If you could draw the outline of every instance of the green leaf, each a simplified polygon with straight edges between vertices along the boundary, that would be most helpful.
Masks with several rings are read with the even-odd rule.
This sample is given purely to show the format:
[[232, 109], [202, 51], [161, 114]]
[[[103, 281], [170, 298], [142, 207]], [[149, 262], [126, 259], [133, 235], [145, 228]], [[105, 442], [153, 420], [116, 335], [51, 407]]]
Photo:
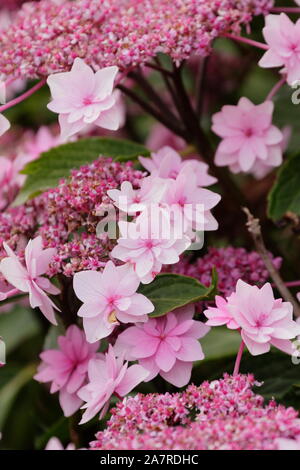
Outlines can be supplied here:
[[25, 341], [39, 334], [41, 330], [40, 325], [34, 314], [34, 312], [21, 306], [17, 306], [10, 312], [6, 314], [1, 314], [0, 319], [0, 334], [5, 342], [7, 354], [12, 352], [16, 348]]
[[274, 220], [278, 220], [284, 216], [287, 212], [291, 212], [300, 216], [300, 153], [291, 158], [289, 158], [279, 171], [276, 181], [268, 197], [268, 212], [270, 217]]
[[159, 274], [152, 283], [140, 287], [139, 292], [147, 297], [155, 306], [155, 310], [148, 316], [153, 317], [160, 317], [177, 308], [196, 302], [203, 300], [212, 300], [215, 296], [217, 292], [217, 275], [215, 270], [213, 270], [212, 277], [212, 282], [211, 286], [207, 287], [203, 285], [197, 280], [191, 277], [174, 274]]
[[0, 389], [0, 404], [1, 402], [0, 411], [0, 429], [2, 429], [7, 416], [14, 401], [21, 389], [31, 380], [33, 376], [36, 371], [36, 364], [29, 364], [22, 369], [7, 383]]
[[140, 154], [146, 156], [150, 153], [144, 146], [125, 140], [105, 138], [100, 138], [96, 138], [82, 139], [76, 142], [64, 144], [54, 148], [42, 154], [40, 158], [26, 165], [22, 173], [28, 175], [24, 185], [16, 199], [13, 205], [18, 205], [24, 203], [29, 198], [57, 185], [60, 179], [69, 176], [71, 170], [92, 162], [96, 160], [100, 155], [112, 158], [117, 161], [125, 161], [137, 159]]
[[240, 333], [236, 330], [230, 330], [225, 327], [213, 327], [210, 332], [201, 339], [201, 345], [203, 349], [205, 356], [205, 361], [210, 360], [228, 357], [236, 355], [241, 342], [241, 338]]

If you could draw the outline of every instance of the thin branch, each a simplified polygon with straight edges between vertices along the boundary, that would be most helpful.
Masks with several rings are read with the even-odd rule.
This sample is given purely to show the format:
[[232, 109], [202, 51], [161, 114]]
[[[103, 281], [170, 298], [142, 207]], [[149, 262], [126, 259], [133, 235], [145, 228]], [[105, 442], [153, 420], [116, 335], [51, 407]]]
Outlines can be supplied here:
[[293, 305], [294, 311], [295, 316], [300, 317], [300, 307], [298, 303], [293, 296], [290, 291], [285, 284], [285, 283], [277, 269], [275, 267], [268, 251], [266, 248], [262, 235], [260, 223], [259, 219], [255, 218], [251, 213], [248, 208], [244, 207], [243, 210], [247, 217], [247, 221], [246, 225], [256, 247], [257, 251], [261, 257], [276, 287], [280, 293], [284, 300], [289, 302]]
[[46, 84], [46, 79], [43, 79], [40, 81], [31, 88], [25, 92], [21, 95], [5, 104], [1, 106], [0, 107], [0, 113], [18, 104], [23, 101], [29, 97], [37, 91], [43, 86]]
[[148, 62], [147, 61], [144, 65], [147, 67], [162, 73], [162, 74], [167, 75], [171, 77], [172, 76], [172, 72], [164, 68], [160, 65], [158, 65]]
[[151, 115], [169, 129], [176, 134], [186, 139], [186, 134], [184, 130], [180, 127], [176, 125], [153, 107], [148, 103], [142, 99], [139, 95], [132, 90], [128, 88], [123, 85], [119, 84], [117, 87], [126, 95], [139, 105], [143, 110]]
[[180, 122], [175, 114], [171, 111], [169, 106], [164, 101], [156, 92], [147, 79], [143, 76], [141, 72], [131, 72], [128, 76], [134, 80], [140, 87], [146, 95], [160, 111], [162, 113], [171, 121], [175, 121], [177, 125], [180, 125]]
[[208, 62], [208, 58], [206, 57], [200, 61], [197, 77], [196, 84], [196, 112], [198, 116], [199, 120], [201, 120], [201, 117], [203, 110], [204, 99], [203, 101], [204, 92], [205, 80]]

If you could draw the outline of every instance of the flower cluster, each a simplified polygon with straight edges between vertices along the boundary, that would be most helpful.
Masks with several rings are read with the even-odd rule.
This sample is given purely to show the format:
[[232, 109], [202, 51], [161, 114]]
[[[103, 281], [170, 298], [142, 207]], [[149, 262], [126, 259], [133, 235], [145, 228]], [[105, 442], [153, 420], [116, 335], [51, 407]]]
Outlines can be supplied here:
[[248, 24], [256, 14], [267, 14], [273, 4], [273, 0], [210, 0], [177, 0], [173, 2], [166, 0], [141, 1], [137, 0], [104, 0], [99, 7], [99, 0], [79, 0], [71, 1], [43, 0], [37, 4], [27, 3], [21, 10], [8, 30], [0, 35], [1, 54], [0, 61], [0, 76], [16, 78], [20, 77], [31, 78], [48, 75], [57, 72], [69, 70], [76, 57], [86, 58], [95, 69], [114, 65], [123, 70], [146, 62], [159, 52], [170, 54], [173, 60], [179, 62], [195, 53], [204, 56], [208, 54], [212, 40], [228, 31], [238, 31], [243, 24]]
[[[269, 274], [259, 254], [254, 251], [249, 252], [244, 248], [238, 248], [230, 246], [222, 248], [209, 247], [207, 254], [194, 261], [188, 257], [184, 256], [179, 262], [173, 265], [164, 267], [164, 272], [171, 272], [189, 276], [196, 278], [203, 284], [207, 286], [211, 285], [211, 273], [213, 268], [217, 269], [218, 279], [218, 289], [221, 295], [230, 296], [235, 289], [237, 281], [241, 279], [251, 285], [255, 284], [262, 285], [268, 280]], [[272, 258], [274, 266], [279, 269], [281, 265], [281, 258], [277, 257], [275, 258], [270, 254]]]
[[[102, 268], [109, 259], [109, 254], [115, 242], [103, 234], [100, 241], [96, 234], [96, 228], [100, 219], [96, 214], [99, 207], [109, 202], [107, 190], [120, 187], [123, 181], [130, 181], [134, 188], [138, 188], [144, 174], [133, 169], [131, 163], [122, 164], [115, 162], [108, 158], [101, 158], [93, 163], [72, 171], [70, 179], [61, 181], [56, 188], [50, 190], [21, 206], [14, 208], [10, 208], [0, 214], [0, 242], [6, 241], [9, 246], [18, 253], [19, 257], [23, 259], [23, 251], [26, 245], [26, 241], [41, 235], [45, 247], [56, 248], [57, 252], [52, 260], [49, 271], [50, 276], [61, 273], [69, 277], [76, 272], [86, 269], [93, 269]], [[7, 255], [1, 249], [0, 258]]]
[[91, 443], [91, 449], [108, 450], [119, 449], [136, 450], [140, 449], [189, 450], [274, 450], [280, 448], [276, 439], [290, 439], [295, 441], [300, 436], [300, 423], [297, 412], [291, 408], [286, 408], [272, 401], [265, 405], [261, 396], [256, 394], [251, 390], [254, 385], [259, 385], [252, 376], [238, 375], [234, 377], [225, 374], [223, 379], [211, 382], [204, 382], [199, 388], [194, 385], [189, 386], [185, 392], [173, 394], [150, 394], [146, 395], [138, 394], [134, 397], [129, 397], [118, 403], [112, 411], [112, 416], [107, 424], [107, 428], [97, 434], [97, 440]]
[[111, 254], [115, 258], [133, 266], [136, 274], [142, 283], [150, 283], [161, 270], [163, 265], [171, 265], [179, 261], [179, 257], [191, 244], [196, 239], [197, 231], [208, 231], [218, 229], [218, 224], [211, 211], [220, 201], [219, 195], [203, 187], [213, 183], [217, 180], [209, 175], [207, 165], [202, 162], [191, 159], [183, 161], [180, 155], [170, 147], [164, 147], [150, 158], [140, 157], [140, 161], [151, 173], [149, 177], [142, 179], [140, 190], [134, 190], [128, 182], [123, 183], [120, 190], [109, 190], [108, 194], [116, 206], [124, 212], [136, 217], [132, 222], [120, 221], [119, 226], [121, 236]]

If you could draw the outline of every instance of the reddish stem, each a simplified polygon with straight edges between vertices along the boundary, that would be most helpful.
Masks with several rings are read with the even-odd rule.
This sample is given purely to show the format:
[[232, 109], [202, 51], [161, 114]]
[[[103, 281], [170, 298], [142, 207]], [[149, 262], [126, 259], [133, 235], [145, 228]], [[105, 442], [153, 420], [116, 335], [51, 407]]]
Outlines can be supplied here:
[[239, 350], [237, 354], [235, 365], [234, 367], [233, 376], [235, 376], [239, 374], [239, 372], [241, 360], [245, 345], [244, 341], [242, 340], [240, 345]]
[[30, 89], [28, 90], [24, 93], [16, 98], [1, 106], [0, 107], [0, 113], [18, 104], [23, 101], [29, 97], [37, 91], [43, 86], [44, 86], [46, 82], [46, 78], [39, 82]]
[[251, 39], [245, 38], [246, 37], [236, 36], [225, 32], [224, 37], [240, 42], [242, 42], [249, 45], [265, 50], [269, 50], [269, 46], [263, 43], [258, 42]]
[[270, 9], [270, 13], [279, 13], [296, 14], [300, 14], [300, 8], [298, 7], [274, 7]]
[[269, 93], [266, 98], [266, 101], [270, 100], [274, 99], [273, 98], [281, 88], [286, 82], [286, 78], [285, 76], [279, 80], [274, 86]]

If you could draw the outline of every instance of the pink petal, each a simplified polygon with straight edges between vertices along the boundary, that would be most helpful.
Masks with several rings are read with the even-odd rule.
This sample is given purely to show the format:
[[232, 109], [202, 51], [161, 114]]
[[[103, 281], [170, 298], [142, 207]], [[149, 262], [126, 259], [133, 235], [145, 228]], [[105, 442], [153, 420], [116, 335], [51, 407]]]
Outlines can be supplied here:
[[121, 383], [117, 386], [116, 391], [120, 396], [124, 396], [127, 394], [148, 376], [148, 371], [141, 366], [139, 365], [133, 365], [127, 369], [126, 373]]

